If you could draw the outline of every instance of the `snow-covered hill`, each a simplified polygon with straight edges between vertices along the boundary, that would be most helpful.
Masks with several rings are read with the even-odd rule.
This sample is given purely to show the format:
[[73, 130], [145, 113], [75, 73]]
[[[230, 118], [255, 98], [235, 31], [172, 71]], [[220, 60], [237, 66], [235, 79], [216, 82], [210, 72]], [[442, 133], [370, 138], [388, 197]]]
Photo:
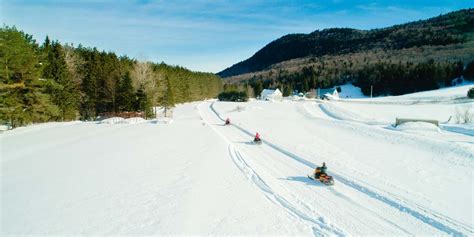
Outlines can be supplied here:
[[[472, 125], [458, 125], [445, 121], [457, 106], [473, 106], [468, 99], [453, 104], [454, 92], [435, 91], [424, 95], [423, 103], [407, 103], [413, 96], [321, 102], [301, 101], [230, 103], [207, 101], [179, 105], [174, 113], [174, 122], [169, 124], [141, 121], [134, 123], [100, 123], [82, 122], [42, 124], [13, 130], [0, 135], [1, 151], [1, 234], [225, 234], [344, 235], [443, 235], [474, 236], [473, 211], [474, 136], [470, 133]], [[329, 187], [308, 179], [307, 175], [325, 161], [336, 185]], [[416, 123], [393, 127], [393, 116], [439, 119], [443, 122], [440, 128]], [[260, 132], [264, 143], [255, 146], [251, 141], [255, 132]], [[231, 118], [232, 126], [223, 126], [223, 119]], [[390, 103], [372, 103], [378, 100]]]

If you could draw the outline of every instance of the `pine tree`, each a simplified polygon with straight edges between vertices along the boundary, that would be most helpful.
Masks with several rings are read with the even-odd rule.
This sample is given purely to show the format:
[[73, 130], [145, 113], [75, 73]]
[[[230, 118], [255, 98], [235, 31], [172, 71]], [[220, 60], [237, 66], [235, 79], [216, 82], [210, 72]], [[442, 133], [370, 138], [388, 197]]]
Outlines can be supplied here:
[[79, 104], [79, 93], [76, 86], [72, 80], [72, 78], [68, 71], [63, 48], [58, 42], [52, 42], [51, 49], [47, 52], [47, 64], [43, 72], [43, 77], [52, 81], [48, 82], [48, 91], [53, 101], [60, 109], [62, 120], [68, 120], [75, 119], [77, 115], [76, 114]]
[[165, 78], [166, 82], [166, 90], [162, 103], [162, 107], [163, 107], [165, 112], [165, 116], [167, 116], [169, 115], [169, 111], [174, 107], [175, 103], [175, 102], [172, 84], [171, 85], [171, 80], [167, 77]]
[[136, 93], [135, 107], [134, 105], [136, 111], [143, 112], [144, 112], [146, 116], [146, 114], [148, 105], [148, 101], [147, 97], [145, 93], [142, 89], [138, 89]]
[[257, 96], [259, 96], [263, 90], [263, 84], [261, 80], [258, 80], [254, 88], [254, 94]]
[[293, 92], [293, 88], [292, 90], [291, 84], [287, 84], [283, 86], [283, 96], [288, 97], [286, 96], [291, 96]]
[[130, 76], [130, 73], [127, 72], [122, 78], [119, 84], [119, 85], [117, 93], [118, 96], [117, 101], [117, 105], [120, 111], [132, 111], [133, 107], [133, 100], [135, 95], [134, 92], [132, 84], [132, 80]]
[[13, 28], [2, 27], [0, 33], [0, 122], [10, 121], [14, 127], [33, 122], [42, 122], [54, 120], [66, 120], [75, 119], [78, 111], [82, 119], [95, 119], [99, 115], [105, 112], [126, 111], [143, 111], [149, 117], [154, 105], [163, 105], [169, 110], [177, 103], [216, 97], [222, 89], [222, 79], [213, 74], [193, 72], [178, 66], [170, 66], [163, 63], [155, 64], [148, 62], [138, 63], [125, 56], [117, 57], [114, 53], [100, 52], [95, 48], [85, 48], [80, 45], [76, 48], [68, 45], [63, 46], [58, 42], [47, 37], [41, 47], [36, 44], [31, 36]]
[[468, 63], [464, 71], [463, 72], [463, 77], [468, 80], [474, 80], [474, 61], [470, 61], [472, 62]]
[[34, 41], [31, 36], [20, 31], [13, 27], [1, 27], [0, 32], [0, 70], [0, 122], [8, 122], [14, 127], [20, 126], [34, 122], [43, 122], [56, 119], [58, 115], [58, 109], [51, 101], [48, 95], [44, 94], [44, 82], [39, 80], [41, 65], [39, 61], [38, 45]]

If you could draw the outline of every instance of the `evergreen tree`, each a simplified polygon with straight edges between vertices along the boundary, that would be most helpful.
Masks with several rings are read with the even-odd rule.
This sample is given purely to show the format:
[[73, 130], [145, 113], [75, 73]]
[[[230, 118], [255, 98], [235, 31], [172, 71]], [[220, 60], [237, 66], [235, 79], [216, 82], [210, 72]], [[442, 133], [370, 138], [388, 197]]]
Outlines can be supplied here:
[[146, 117], [147, 117], [151, 114], [148, 113], [151, 111], [149, 107], [150, 107], [150, 104], [146, 94], [143, 89], [139, 89], [136, 93], [135, 108], [135, 110], [140, 112], [144, 112], [145, 116]]
[[[100, 114], [118, 111], [144, 111], [149, 118], [153, 105], [164, 105], [168, 110], [178, 103], [215, 97], [222, 91], [222, 80], [214, 74], [194, 72], [178, 66], [170, 66], [163, 63], [155, 64], [148, 62], [139, 63], [142, 67], [137, 69], [137, 62], [125, 56], [118, 56], [110, 52], [100, 52], [95, 48], [85, 48], [80, 45], [76, 48], [68, 45], [62, 46], [58, 41], [52, 41], [47, 36], [40, 48], [30, 36], [14, 28], [2, 27], [0, 33], [0, 122], [9, 122], [16, 126], [36, 122], [42, 122], [54, 120], [66, 120], [75, 119], [79, 111], [80, 119], [94, 119]], [[133, 89], [133, 85], [140, 86]]]
[[48, 95], [44, 93], [44, 82], [39, 80], [41, 65], [39, 61], [38, 45], [34, 41], [31, 36], [20, 31], [13, 27], [1, 27], [0, 32], [0, 122], [8, 122], [14, 127], [20, 126], [34, 122], [43, 122], [56, 119], [58, 115], [57, 107], [52, 103]]
[[474, 80], [474, 61], [472, 61], [468, 63], [464, 71], [463, 72], [463, 77], [468, 80]]
[[135, 96], [132, 84], [132, 80], [130, 76], [130, 73], [127, 72], [122, 78], [119, 84], [117, 94], [118, 95], [117, 102], [118, 109], [121, 111], [132, 111], [134, 98]]
[[[68, 71], [64, 51], [61, 45], [57, 42], [52, 42], [51, 46], [47, 53], [47, 58], [46, 65], [43, 71], [43, 77], [52, 81], [48, 82], [48, 91], [53, 101], [60, 109], [62, 120], [69, 120], [74, 119], [77, 117], [76, 113], [79, 105], [79, 93]], [[46, 50], [50, 47], [46, 47], [47, 43], [45, 42], [43, 49]]]
[[286, 96], [291, 96], [293, 92], [293, 90], [291, 86], [291, 84], [287, 84], [289, 85], [284, 85], [283, 88], [283, 96], [288, 97]]
[[167, 116], [169, 111], [169, 110], [173, 108], [175, 104], [175, 102], [172, 84], [171, 85], [171, 81], [167, 76], [165, 80], [166, 82], [166, 91], [162, 100], [162, 107], [163, 107], [165, 112], [165, 116]]
[[254, 94], [257, 96], [259, 96], [263, 90], [263, 84], [261, 80], [258, 80], [255, 85], [254, 88]]

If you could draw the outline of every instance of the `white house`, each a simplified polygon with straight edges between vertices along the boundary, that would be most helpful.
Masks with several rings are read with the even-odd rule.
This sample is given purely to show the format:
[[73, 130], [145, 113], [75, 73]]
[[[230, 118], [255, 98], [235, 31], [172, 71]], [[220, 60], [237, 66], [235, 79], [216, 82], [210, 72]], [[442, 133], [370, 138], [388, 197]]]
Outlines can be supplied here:
[[260, 97], [262, 100], [273, 101], [281, 101], [283, 97], [282, 92], [278, 89], [274, 90], [270, 89], [265, 89], [261, 92]]
[[322, 99], [339, 98], [339, 94], [337, 90], [338, 89], [332, 88], [329, 89], [318, 89], [318, 96], [321, 100]]

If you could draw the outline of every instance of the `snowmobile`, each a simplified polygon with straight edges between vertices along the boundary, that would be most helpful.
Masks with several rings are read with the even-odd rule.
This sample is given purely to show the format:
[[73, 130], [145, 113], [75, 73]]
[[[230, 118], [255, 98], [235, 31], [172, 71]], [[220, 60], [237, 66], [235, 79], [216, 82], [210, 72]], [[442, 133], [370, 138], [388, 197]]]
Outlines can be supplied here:
[[260, 137], [260, 134], [257, 132], [255, 135], [253, 142], [254, 143], [258, 145], [261, 145], [262, 143], [262, 141]]
[[322, 183], [329, 186], [334, 185], [334, 181], [333, 177], [324, 172], [321, 171], [321, 167], [318, 167], [313, 175], [308, 175], [308, 179], [309, 178], [313, 180], [318, 180]]
[[326, 174], [320, 174], [318, 178], [315, 177], [317, 176], [312, 176], [308, 175], [308, 179], [309, 178], [313, 180], [318, 180], [322, 183], [326, 185], [330, 186], [334, 185], [334, 181], [333, 177]]
[[255, 138], [254, 137], [253, 143], [258, 144], [256, 145], [261, 145], [262, 144], [262, 140], [258, 138], [259, 139]]
[[230, 125], [230, 120], [228, 118], [225, 122], [225, 125]]

